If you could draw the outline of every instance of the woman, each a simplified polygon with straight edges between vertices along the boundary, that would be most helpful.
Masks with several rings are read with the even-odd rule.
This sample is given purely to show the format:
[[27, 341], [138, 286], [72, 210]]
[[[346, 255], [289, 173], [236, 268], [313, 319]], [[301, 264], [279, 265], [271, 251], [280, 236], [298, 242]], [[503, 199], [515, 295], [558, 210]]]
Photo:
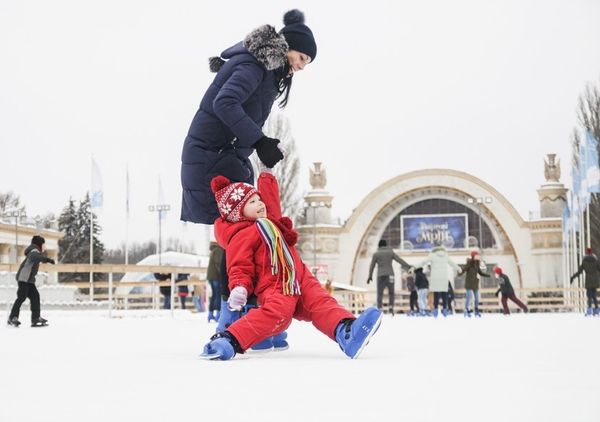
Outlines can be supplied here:
[[460, 268], [448, 255], [446, 249], [442, 246], [436, 246], [431, 251], [427, 258], [419, 266], [424, 267], [429, 264], [431, 268], [429, 284], [430, 290], [434, 293], [433, 310], [434, 317], [438, 317], [438, 305], [441, 299], [443, 308], [442, 311], [443, 316], [449, 315], [448, 306], [448, 298], [447, 294], [448, 288], [448, 267], [454, 271], [453, 275], [461, 272]]
[[273, 102], [280, 97], [279, 107], [286, 107], [292, 82], [293, 75], [315, 60], [317, 48], [312, 32], [304, 23], [304, 16], [299, 10], [291, 10], [284, 15], [284, 27], [278, 34], [271, 25], [265, 25], [254, 30], [241, 42], [225, 50], [220, 57], [209, 58], [210, 70], [217, 73], [214, 80], [204, 95], [190, 128], [183, 147], [181, 176], [183, 191], [181, 220], [211, 225], [219, 215], [213, 193], [210, 188], [210, 182], [215, 175], [224, 175], [233, 182], [254, 183], [254, 174], [248, 157], [256, 150], [259, 158], [270, 169], [284, 157], [277, 144], [281, 141], [265, 136], [261, 129], [270, 112]]
[[470, 302], [472, 296], [474, 300], [475, 317], [481, 317], [479, 309], [479, 279], [478, 275], [485, 277], [490, 277], [490, 274], [484, 273], [481, 268], [480, 257], [477, 251], [472, 251], [464, 266], [463, 271], [466, 274], [465, 279], [465, 300], [464, 317], [471, 317]]

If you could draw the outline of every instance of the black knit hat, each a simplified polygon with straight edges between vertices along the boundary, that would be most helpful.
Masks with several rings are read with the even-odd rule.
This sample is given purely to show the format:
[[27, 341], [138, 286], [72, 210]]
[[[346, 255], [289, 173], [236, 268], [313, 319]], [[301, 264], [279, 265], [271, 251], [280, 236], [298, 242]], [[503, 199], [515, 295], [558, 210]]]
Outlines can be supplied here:
[[34, 235], [32, 238], [31, 243], [37, 246], [41, 249], [43, 244], [45, 243], [45, 239], [41, 236], [37, 235]]
[[294, 9], [284, 13], [284, 26], [280, 32], [285, 38], [291, 50], [295, 50], [306, 54], [311, 58], [311, 62], [314, 62], [317, 52], [317, 46], [312, 32], [310, 28], [304, 24], [304, 15], [301, 11]]

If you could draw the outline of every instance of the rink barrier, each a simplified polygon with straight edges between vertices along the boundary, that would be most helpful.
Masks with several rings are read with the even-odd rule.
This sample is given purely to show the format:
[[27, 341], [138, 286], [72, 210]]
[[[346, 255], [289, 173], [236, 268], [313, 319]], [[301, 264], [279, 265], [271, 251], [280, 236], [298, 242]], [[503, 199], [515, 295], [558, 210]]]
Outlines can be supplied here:
[[[71, 307], [107, 308], [110, 316], [113, 309], [158, 309], [162, 307], [163, 297], [158, 290], [162, 286], [171, 286], [171, 312], [176, 307], [181, 307], [176, 286], [183, 284], [191, 287], [189, 295], [191, 299], [193, 286], [201, 286], [202, 300], [205, 310], [207, 306], [207, 284], [205, 279], [206, 267], [188, 267], [160, 265], [73, 264], [60, 264], [54, 265], [42, 264], [39, 271], [54, 274], [58, 280], [58, 273], [99, 273], [107, 275], [108, 281], [65, 281], [58, 284], [62, 286], [71, 286], [79, 289], [78, 301], [66, 303], [47, 302], [48, 305]], [[587, 305], [584, 289], [580, 288], [514, 288], [516, 296], [529, 307], [530, 312], [583, 312]], [[339, 302], [353, 313], [358, 314], [376, 303], [376, 291], [358, 291], [336, 288], [334, 295]], [[114, 274], [128, 272], [172, 273], [171, 281], [114, 281]], [[500, 297], [495, 297], [496, 288], [480, 289], [480, 309], [485, 312], [502, 312]], [[396, 289], [394, 313], [405, 313], [410, 309], [409, 304], [410, 291]], [[454, 311], [460, 312], [464, 311], [465, 289], [455, 289]], [[133, 293], [116, 293], [120, 287], [143, 287], [149, 291]], [[14, 264], [0, 264], [0, 271], [17, 271], [18, 266]], [[175, 282], [176, 276], [181, 273], [190, 274], [190, 279], [180, 282]], [[384, 294], [383, 309], [387, 313], [388, 307], [387, 294]], [[509, 300], [508, 305], [512, 313], [519, 308]], [[431, 308], [433, 294], [430, 292], [429, 303]], [[193, 304], [189, 303], [189, 308], [193, 309]]]

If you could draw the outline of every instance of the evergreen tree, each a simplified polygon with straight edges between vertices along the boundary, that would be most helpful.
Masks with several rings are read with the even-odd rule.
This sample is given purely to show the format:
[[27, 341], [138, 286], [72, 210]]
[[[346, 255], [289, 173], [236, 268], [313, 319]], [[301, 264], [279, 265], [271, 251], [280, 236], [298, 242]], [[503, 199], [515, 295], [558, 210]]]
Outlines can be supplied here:
[[[59, 218], [59, 230], [64, 233], [64, 237], [59, 240], [59, 262], [64, 263], [89, 263], [90, 259], [90, 212], [91, 214], [89, 194], [86, 194], [85, 198], [80, 202], [77, 208], [74, 200], [70, 199], [68, 204], [63, 210]], [[104, 252], [104, 246], [98, 237], [101, 232], [101, 228], [98, 224], [96, 216], [94, 213], [93, 241], [94, 253], [94, 263], [102, 263]], [[60, 281], [78, 279], [83, 280], [87, 280], [89, 276], [87, 273], [71, 273], [67, 274], [61, 274]], [[94, 280], [98, 280], [102, 278], [103, 274], [99, 273], [94, 273]]]

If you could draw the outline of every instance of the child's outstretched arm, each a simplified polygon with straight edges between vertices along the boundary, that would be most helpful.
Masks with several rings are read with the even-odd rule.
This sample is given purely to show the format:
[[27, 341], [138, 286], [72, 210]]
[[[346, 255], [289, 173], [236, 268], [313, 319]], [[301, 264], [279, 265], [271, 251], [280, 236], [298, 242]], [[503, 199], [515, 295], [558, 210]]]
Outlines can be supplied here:
[[262, 200], [266, 205], [268, 218], [275, 220], [281, 219], [282, 215], [281, 203], [278, 183], [277, 180], [273, 174], [268, 172], [261, 172], [258, 178], [257, 186]]

